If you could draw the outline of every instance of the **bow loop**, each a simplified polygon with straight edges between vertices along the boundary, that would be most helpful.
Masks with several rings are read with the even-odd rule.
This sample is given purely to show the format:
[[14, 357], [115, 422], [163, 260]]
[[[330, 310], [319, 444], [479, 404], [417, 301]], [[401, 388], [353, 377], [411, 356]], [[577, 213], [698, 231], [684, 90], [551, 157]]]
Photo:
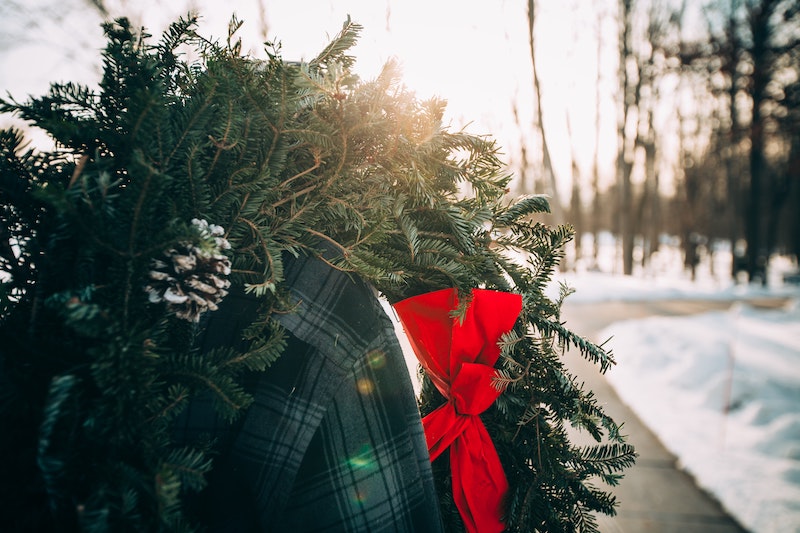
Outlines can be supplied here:
[[489, 434], [479, 416], [494, 403], [501, 392], [491, 383], [495, 373], [494, 365], [500, 354], [499, 342], [503, 334], [511, 330], [522, 309], [521, 295], [478, 289], [473, 290], [463, 320], [454, 319], [450, 313], [458, 307], [458, 294], [454, 288], [424, 294], [401, 301], [394, 305], [415, 354], [429, 377], [448, 402], [425, 417], [423, 423], [431, 459], [436, 459], [446, 448], [451, 447], [450, 459], [454, 500], [469, 533], [503, 531], [502, 504], [508, 485], [498, 456]]

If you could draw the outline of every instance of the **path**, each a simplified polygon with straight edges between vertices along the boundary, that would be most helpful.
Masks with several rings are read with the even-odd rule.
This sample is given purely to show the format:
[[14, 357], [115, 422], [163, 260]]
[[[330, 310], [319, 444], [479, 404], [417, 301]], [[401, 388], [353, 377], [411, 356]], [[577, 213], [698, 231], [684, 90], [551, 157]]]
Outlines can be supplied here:
[[[614, 390], [594, 366], [574, 352], [566, 355], [568, 366], [595, 394], [607, 413], [618, 423], [624, 422], [623, 431], [637, 450], [638, 456], [636, 465], [627, 470], [619, 486], [612, 489], [620, 502], [617, 517], [597, 516], [601, 533], [746, 533], [724, 510], [716, 500], [697, 487], [693, 479], [679, 467], [675, 456], [663, 447], [657, 438], [618, 397]], [[567, 300], [563, 307], [562, 316], [568, 328], [595, 343], [606, 341], [598, 337], [603, 329], [614, 322], [651, 316], [678, 316], [728, 308], [732, 302], [714, 301], [652, 301], [630, 302], [572, 303]], [[773, 302], [749, 302], [770, 306]]]

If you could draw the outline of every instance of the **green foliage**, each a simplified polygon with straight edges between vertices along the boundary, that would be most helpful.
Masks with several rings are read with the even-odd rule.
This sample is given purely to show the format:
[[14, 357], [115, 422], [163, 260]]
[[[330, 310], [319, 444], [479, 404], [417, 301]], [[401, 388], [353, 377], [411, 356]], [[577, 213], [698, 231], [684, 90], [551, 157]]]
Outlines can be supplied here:
[[[98, 89], [55, 83], [48, 94], [23, 104], [0, 100], [0, 111], [13, 112], [51, 134], [58, 148], [42, 153], [27, 149], [19, 131], [0, 131], [0, 334], [0, 412], [9, 435], [0, 442], [3, 457], [21, 457], [16, 463], [2, 462], [3, 483], [0, 496], [13, 511], [1, 524], [10, 529], [80, 528], [84, 530], [181, 531], [193, 529], [181, 512], [181, 495], [202, 488], [212, 464], [208, 450], [180, 448], [171, 440], [170, 424], [194, 394], [211, 393], [222, 416], [233, 421], [252, 401], [238, 381], [244, 372], [267, 371], [285, 348], [284, 334], [270, 316], [287, 311], [283, 294], [283, 256], [309, 253], [369, 281], [392, 302], [433, 290], [454, 286], [464, 293], [476, 287], [520, 292], [525, 304], [519, 326], [506, 337], [497, 382], [506, 391], [485, 417], [511, 485], [507, 521], [512, 531], [595, 531], [593, 512], [614, 513], [614, 498], [590, 485], [594, 479], [613, 485], [635, 457], [616, 425], [562, 365], [561, 351], [572, 345], [604, 370], [613, 362], [608, 353], [568, 330], [559, 319], [560, 298], [554, 302], [543, 293], [573, 232], [567, 227], [550, 228], [529, 218], [548, 209], [546, 198], [528, 197], [507, 203], [508, 176], [491, 138], [447, 130], [442, 124], [444, 101], [420, 101], [400, 84], [397, 66], [390, 62], [373, 81], [358, 80], [349, 69], [355, 60], [347, 54], [361, 31], [351, 20], [316, 59], [301, 64], [282, 61], [277, 46], [268, 45], [265, 62], [242, 56], [234, 33], [241, 23], [234, 19], [224, 46], [196, 36], [193, 19], [177, 21], [154, 46], [123, 19], [105, 27], [109, 42], [104, 54], [104, 74]], [[222, 347], [200, 355], [192, 346], [204, 319], [182, 318], [164, 301], [181, 297], [155, 289], [170, 268], [196, 261], [226, 272], [234, 288], [259, 294], [263, 303], [258, 317], [243, 333], [243, 348]], [[439, 459], [434, 466], [448, 527], [458, 531], [460, 521], [451, 501], [447, 466]], [[566, 423], [588, 430], [600, 443], [604, 431], [612, 441], [583, 449], [570, 444]], [[427, 382], [420, 403], [425, 414], [443, 400]], [[224, 228], [222, 236], [199, 230], [193, 218]], [[226, 287], [205, 287], [192, 295], [224, 297]], [[190, 64], [176, 50], [188, 45], [200, 59]]]
[[[560, 304], [570, 291], [566, 286], [556, 301], [551, 300], [544, 291], [562, 255], [563, 246], [573, 235], [570, 227], [549, 228], [528, 218], [530, 214], [549, 210], [543, 197], [529, 197], [506, 206], [498, 199], [491, 206], [492, 218], [488, 228], [485, 223], [473, 226], [471, 233], [474, 237], [470, 258], [483, 255], [472, 282], [475, 286], [519, 292], [523, 297], [523, 309], [517, 327], [503, 338], [497, 386], [504, 391], [493, 407], [482, 416], [500, 456], [510, 485], [506, 522], [508, 530], [521, 532], [598, 531], [593, 512], [615, 515], [616, 500], [613, 496], [593, 486], [595, 480], [614, 486], [621, 476], [620, 472], [635, 462], [633, 446], [625, 443], [618, 426], [601, 408], [591, 391], [585, 391], [565, 367], [561, 357], [566, 348], [573, 347], [605, 371], [613, 362], [611, 355], [567, 329], [559, 319]], [[463, 527], [457, 510], [452, 503], [448, 454], [442, 454], [433, 465], [447, 526], [450, 531], [461, 531]], [[424, 416], [444, 401], [428, 381], [421, 394], [421, 411]], [[571, 443], [566, 424], [589, 433], [599, 444], [581, 448]]]

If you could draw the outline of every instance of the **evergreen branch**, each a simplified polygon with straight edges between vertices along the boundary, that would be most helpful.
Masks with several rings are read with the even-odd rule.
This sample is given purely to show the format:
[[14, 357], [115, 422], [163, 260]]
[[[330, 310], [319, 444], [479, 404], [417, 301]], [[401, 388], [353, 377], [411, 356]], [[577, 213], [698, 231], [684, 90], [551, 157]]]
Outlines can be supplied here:
[[147, 171], [146, 175], [141, 180], [141, 187], [135, 203], [131, 219], [129, 233], [127, 241], [128, 245], [128, 256], [133, 258], [136, 254], [136, 248], [135, 243], [138, 243], [138, 231], [144, 205], [147, 198], [151, 181], [156, 172], [150, 165], [144, 165]]
[[216, 149], [213, 158], [206, 171], [206, 174], [203, 179], [204, 181], [208, 181], [214, 170], [219, 160], [221, 154], [229, 149], [226, 144], [232, 128], [233, 101], [228, 101], [228, 112], [226, 121], [224, 125], [224, 129], [223, 136], [221, 141], [217, 141], [210, 135], [208, 135], [208, 139]]
[[305, 169], [302, 171], [291, 176], [285, 180], [281, 183], [282, 187], [286, 187], [292, 182], [315, 171], [321, 167], [322, 161], [320, 152], [318, 148], [312, 148], [311, 150], [314, 161], [314, 165]]
[[599, 531], [596, 519], [587, 507], [579, 504], [575, 506], [571, 517], [571, 521], [575, 526], [577, 531], [584, 533], [598, 533]]
[[[164, 165], [167, 166], [175, 156], [178, 151], [183, 145], [186, 140], [195, 132], [195, 127], [203, 114], [210, 106], [216, 92], [215, 85], [204, 98], [196, 112], [192, 113], [190, 120], [183, 126], [180, 135], [173, 145], [172, 150], [164, 160]], [[187, 163], [191, 161], [191, 158], [187, 158]]]
[[[200, 383], [206, 388], [214, 393], [216, 399], [222, 402], [228, 409], [221, 412], [226, 418], [231, 419], [234, 417], [230, 414], [238, 413], [253, 400], [243, 397], [238, 403], [232, 394], [228, 393], [210, 377], [198, 372], [187, 371], [176, 371], [172, 374], [178, 377], [184, 377]], [[226, 378], [226, 384], [229, 385], [233, 382]]]
[[271, 207], [276, 208], [288, 202], [294, 201], [303, 196], [307, 195], [312, 192], [318, 189], [319, 185], [315, 184], [312, 184], [298, 191], [292, 193], [291, 195], [284, 197], [280, 200], [273, 203]]
[[542, 331], [548, 334], [556, 334], [563, 341], [566, 346], [573, 346], [579, 349], [580, 353], [595, 364], [599, 364], [601, 373], [605, 373], [615, 362], [610, 353], [606, 352], [601, 348], [563, 326], [561, 323], [551, 321], [539, 316], [531, 315], [531, 321]]
[[[331, 237], [309, 227], [305, 228], [305, 232], [333, 245], [341, 252], [342, 256], [346, 259], [350, 254], [350, 250], [346, 247]], [[319, 257], [332, 266], [334, 266], [333, 264], [327, 261], [324, 257]], [[339, 267], [337, 270], [341, 270]]]
[[[56, 406], [43, 397], [49, 379], [72, 367], [83, 373], [65, 403], [87, 400], [53, 415], [26, 406], [26, 422], [36, 436], [43, 416], [53, 417], [55, 430], [75, 429], [41, 469], [30, 461], [8, 479], [33, 479], [56, 468], [67, 473], [64, 485], [47, 480], [56, 497], [71, 497], [77, 471], [88, 503], [80, 522], [86, 529], [114, 523], [131, 530], [182, 528], [180, 491], [202, 486], [211, 449], [178, 448], [169, 424], [187, 401], [208, 390], [221, 416], [230, 421], [253, 401], [238, 382], [245, 370], [264, 371], [285, 351], [285, 333], [272, 322], [275, 313], [294, 312], [284, 301], [283, 254], [309, 255], [371, 283], [391, 301], [451, 286], [465, 296], [475, 286], [521, 293], [524, 304], [520, 328], [503, 338], [494, 385], [505, 390], [483, 417], [509, 480], [507, 523], [509, 531], [596, 530], [592, 512], [614, 513], [615, 498], [589, 485], [595, 477], [613, 486], [635, 458], [613, 420], [561, 363], [562, 350], [574, 346], [604, 371], [614, 362], [610, 354], [568, 330], [560, 320], [560, 308], [571, 289], [562, 285], [557, 299], [544, 294], [573, 231], [569, 226], [550, 227], [530, 221], [530, 215], [548, 210], [545, 197], [527, 197], [504, 205], [509, 179], [492, 138], [445, 130], [443, 100], [420, 102], [402, 87], [394, 66], [388, 65], [375, 82], [361, 83], [349, 69], [353, 59], [346, 55], [361, 29], [348, 19], [334, 41], [311, 63], [297, 67], [272, 53], [266, 63], [241, 56], [241, 42], [233, 37], [241, 22], [233, 18], [226, 49], [195, 35], [193, 20], [172, 25], [155, 49], [124, 20], [105, 27], [109, 43], [103, 55], [103, 77], [98, 94], [75, 84], [54, 85], [48, 95], [25, 104], [0, 102], [46, 130], [66, 148], [39, 155], [16, 153], [20, 136], [2, 132], [2, 191], [0, 262], [20, 283], [16, 302], [1, 294], [0, 338], [14, 340], [4, 345], [5, 381], [30, 376], [13, 384], [28, 406]], [[148, 260], [178, 243], [197, 240], [187, 221], [200, 216], [225, 227], [224, 236], [233, 245], [231, 281], [263, 297], [258, 317], [243, 333], [242, 344], [197, 352], [195, 324], [183, 324], [163, 306], [153, 306], [135, 287], [150, 275]], [[449, 466], [439, 460], [433, 466], [447, 526], [459, 531], [464, 525], [453, 502]], [[571, 445], [565, 424], [586, 430], [600, 442], [605, 428], [611, 444], [582, 450]], [[445, 400], [425, 378], [419, 408], [426, 414]], [[175, 51], [184, 42], [202, 59], [190, 66]], [[92, 470], [77, 451], [82, 443], [104, 443], [91, 449]], [[0, 444], [14, 453], [32, 442], [29, 438]], [[453, 314], [463, 316], [467, 298]], [[84, 422], [70, 426], [73, 414]], [[112, 471], [114, 484], [102, 476]]]
[[317, 68], [324, 65], [328, 65], [333, 61], [341, 61], [346, 69], [353, 63], [353, 59], [345, 55], [345, 52], [353, 47], [356, 43], [360, 33], [363, 28], [359, 24], [352, 22], [349, 16], [348, 16], [341, 30], [319, 55], [310, 62], [310, 67]]
[[260, 258], [267, 262], [268, 269], [264, 272], [274, 272], [274, 267], [268, 245], [264, 236], [260, 231], [258, 225], [246, 218], [241, 217], [237, 217], [236, 222], [241, 222], [248, 226], [255, 241], [259, 246], [262, 252]]
[[[575, 460], [573, 467], [577, 470], [589, 475], [611, 474], [631, 466], [635, 463], [636, 455], [634, 448], [630, 444], [613, 443], [608, 445], [585, 447], [581, 448], [579, 452], [579, 458]], [[618, 478], [609, 476], [606, 481], [615, 485]]]
[[511, 205], [500, 214], [496, 219], [496, 223], [504, 227], [509, 226], [527, 215], [537, 213], [550, 213], [550, 207], [546, 195], [535, 195], [533, 196], [521, 196]]
[[74, 169], [66, 189], [70, 189], [75, 183], [82, 173], [86, 165], [89, 160], [89, 154], [84, 154], [80, 156], [79, 160]]
[[[492, 383], [495, 388], [500, 391], [504, 391], [511, 385], [522, 381], [527, 378], [534, 360], [529, 360], [527, 364], [522, 368], [520, 368], [517, 376], [515, 377], [511, 376], [507, 371], [500, 369], [497, 370], [497, 374], [492, 378]], [[519, 363], [510, 358], [505, 358], [515, 365], [519, 365]]]
[[[265, 340], [257, 342], [249, 350], [229, 359], [222, 364], [222, 368], [229, 367], [235, 368], [242, 367], [248, 370], [263, 371], [278, 359], [286, 345], [286, 338], [284, 330], [275, 322], [271, 323], [270, 331]], [[244, 336], [257, 339], [260, 337], [252, 330], [249, 332], [245, 332]]]
[[50, 384], [47, 401], [44, 410], [37, 451], [37, 463], [42, 473], [52, 509], [63, 518], [66, 502], [60, 499], [73, 487], [63, 487], [69, 480], [68, 461], [75, 450], [70, 448], [75, 445], [78, 417], [75, 402], [79, 380], [73, 375], [56, 376]]
[[175, 412], [178, 408], [186, 403], [190, 399], [190, 394], [188, 390], [182, 387], [179, 387], [176, 392], [173, 392], [173, 399], [158, 412], [153, 414], [152, 416], [144, 420], [144, 425], [146, 426], [158, 419], [162, 419], [169, 418], [169, 414]]
[[182, 484], [186, 486], [191, 490], [198, 491], [202, 490], [206, 485], [205, 475], [211, 471], [212, 461], [204, 451], [184, 447], [172, 451], [166, 458], [163, 464], [164, 467], [177, 474]]

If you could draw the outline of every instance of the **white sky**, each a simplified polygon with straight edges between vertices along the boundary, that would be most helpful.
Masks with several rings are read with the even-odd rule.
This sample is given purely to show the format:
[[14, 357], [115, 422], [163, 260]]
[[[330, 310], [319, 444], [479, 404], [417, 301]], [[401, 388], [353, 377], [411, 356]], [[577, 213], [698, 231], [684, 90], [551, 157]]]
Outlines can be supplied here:
[[[534, 122], [532, 79], [528, 40], [527, 1], [521, 0], [293, 0], [251, 0], [186, 0], [182, 2], [105, 0], [112, 16], [126, 15], [157, 36], [168, 23], [192, 9], [201, 14], [201, 33], [224, 40], [232, 12], [245, 22], [240, 33], [246, 50], [261, 56], [264, 23], [268, 39], [280, 41], [285, 59], [311, 59], [341, 27], [347, 16], [365, 27], [356, 50], [356, 70], [364, 79], [376, 76], [384, 62], [393, 56], [400, 60], [406, 85], [422, 97], [439, 96], [447, 100], [451, 127], [479, 134], [492, 134], [504, 149], [506, 162], [513, 163], [522, 137], [528, 145], [530, 158], [537, 161], [540, 156], [538, 136], [531, 133]], [[577, 0], [538, 0], [536, 33], [537, 61], [542, 88], [545, 126], [563, 197], [570, 185], [571, 145], [588, 184], [595, 141], [595, 105], [597, 9]], [[0, 90], [10, 92], [18, 98], [46, 91], [50, 81], [67, 80], [94, 82], [99, 75], [99, 50], [104, 44], [97, 15], [86, 9], [87, 0], [28, 0], [23, 17], [0, 17], [0, 35], [26, 35], [24, 42], [0, 38]], [[615, 152], [615, 111], [610, 99], [616, 83], [616, 60], [612, 53], [600, 67], [603, 71], [604, 118], [600, 149], [606, 179], [610, 181]], [[607, 15], [604, 30], [607, 46], [615, 47], [613, 21]], [[515, 123], [512, 110], [516, 102], [524, 132]], [[20, 26], [35, 20], [34, 30], [23, 30]], [[567, 131], [567, 119], [571, 127], [571, 139]]]

